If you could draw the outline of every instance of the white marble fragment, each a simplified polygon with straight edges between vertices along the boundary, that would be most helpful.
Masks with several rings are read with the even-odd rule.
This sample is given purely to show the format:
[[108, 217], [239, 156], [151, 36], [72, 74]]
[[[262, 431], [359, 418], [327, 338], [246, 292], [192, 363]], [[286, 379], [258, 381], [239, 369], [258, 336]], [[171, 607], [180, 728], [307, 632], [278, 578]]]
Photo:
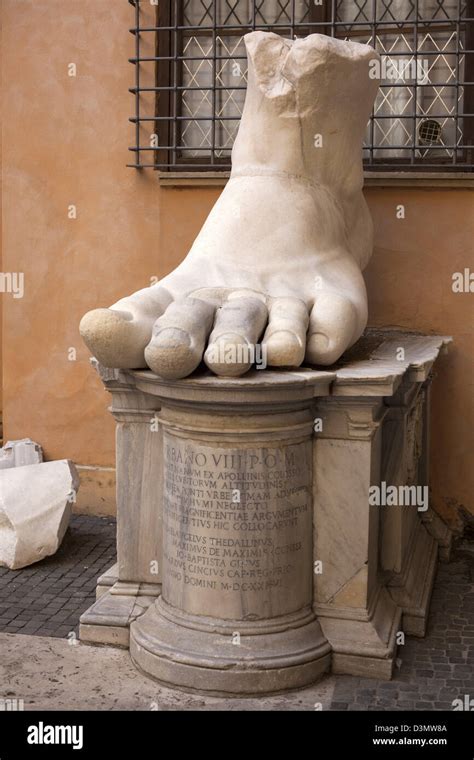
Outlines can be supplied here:
[[59, 547], [68, 526], [74, 499], [79, 486], [79, 480], [74, 464], [68, 460], [55, 461], [10, 468], [0, 471], [0, 566], [17, 569], [27, 566], [55, 553]]
[[7, 441], [3, 448], [0, 448], [0, 469], [4, 469], [41, 463], [43, 460], [43, 454], [41, 446], [37, 443], [28, 438], [12, 441]]

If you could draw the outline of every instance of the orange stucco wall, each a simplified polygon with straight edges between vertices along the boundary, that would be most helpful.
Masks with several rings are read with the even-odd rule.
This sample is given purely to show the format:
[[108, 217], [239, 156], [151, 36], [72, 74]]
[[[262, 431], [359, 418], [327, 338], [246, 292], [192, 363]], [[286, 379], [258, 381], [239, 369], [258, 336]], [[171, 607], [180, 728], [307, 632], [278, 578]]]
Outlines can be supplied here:
[[[369, 297], [370, 324], [375, 326], [392, 325], [432, 333], [452, 335], [455, 341], [446, 355], [437, 361], [432, 389], [431, 480], [434, 504], [439, 512], [452, 521], [460, 520], [462, 514], [474, 514], [474, 476], [471, 462], [474, 445], [474, 322], [473, 295], [468, 293], [454, 293], [452, 289], [452, 274], [473, 265], [474, 215], [474, 194], [469, 191], [450, 191], [408, 190], [401, 188], [386, 190], [369, 189], [366, 194], [375, 224], [375, 251], [366, 273]], [[405, 205], [405, 220], [397, 219], [396, 208], [400, 204]]]
[[[159, 218], [155, 176], [124, 168], [130, 157], [132, 96], [127, 92], [133, 72], [127, 60], [133, 53], [130, 4], [113, 0], [6, 0], [2, 6], [3, 38], [3, 100], [8, 103], [9, 117], [3, 125], [4, 168], [3, 270], [25, 272], [25, 294], [22, 300], [4, 296], [4, 363], [5, 435], [11, 439], [28, 435], [41, 443], [48, 458], [68, 456], [78, 462], [105, 465], [113, 462], [113, 422], [105, 412], [107, 399], [89, 367], [87, 352], [78, 335], [78, 320], [89, 307], [116, 300], [127, 290], [146, 286], [157, 272], [159, 241]], [[77, 206], [77, 219], [68, 218], [69, 205]], [[68, 76], [69, 63], [76, 63], [77, 77]], [[77, 361], [70, 361], [71, 348], [77, 351]]]
[[[127, 60], [133, 53], [130, 6], [121, 0], [3, 0], [3, 88], [9, 114], [3, 125], [4, 195], [3, 222], [3, 270], [25, 272], [25, 296], [19, 300], [3, 294], [4, 435], [12, 439], [28, 436], [40, 442], [48, 459], [68, 457], [82, 465], [111, 468], [114, 462], [114, 424], [106, 409], [109, 400], [88, 364], [88, 354], [79, 337], [78, 324], [84, 311], [108, 304], [171, 270], [182, 259], [219, 192], [218, 188], [160, 189], [155, 174], [126, 168], [131, 132], [132, 97], [127, 91], [134, 73]], [[459, 524], [462, 512], [474, 514], [472, 469], [468, 458], [473, 446], [472, 369], [472, 295], [451, 293], [451, 274], [472, 264], [474, 221], [472, 193], [460, 190], [442, 191], [372, 188], [366, 193], [375, 221], [375, 252], [367, 272], [371, 323], [453, 334], [455, 345], [439, 363], [433, 389], [432, 466], [433, 497], [436, 508], [453, 523]], [[405, 204], [405, 220], [396, 219], [396, 205]], [[77, 77], [68, 77], [68, 63], [76, 63]], [[76, 205], [77, 219], [68, 219], [68, 206]]]

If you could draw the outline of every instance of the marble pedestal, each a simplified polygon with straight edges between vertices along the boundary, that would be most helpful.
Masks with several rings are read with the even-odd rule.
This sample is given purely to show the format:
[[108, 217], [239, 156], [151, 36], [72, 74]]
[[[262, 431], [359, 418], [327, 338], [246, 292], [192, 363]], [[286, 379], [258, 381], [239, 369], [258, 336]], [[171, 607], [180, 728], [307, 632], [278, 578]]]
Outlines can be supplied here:
[[229, 694], [250, 694], [281, 691], [310, 684], [331, 667], [334, 672], [390, 678], [400, 632], [424, 634], [437, 555], [433, 515], [414, 506], [399, 507], [370, 504], [370, 486], [426, 484], [430, 371], [447, 339], [385, 331], [369, 333], [332, 371], [253, 371], [241, 378], [217, 378], [206, 372], [169, 383], [146, 371], [98, 370], [113, 399], [111, 410], [117, 421], [117, 566], [99, 580], [97, 602], [81, 617], [81, 640], [129, 647], [136, 666], [159, 680], [182, 688]]

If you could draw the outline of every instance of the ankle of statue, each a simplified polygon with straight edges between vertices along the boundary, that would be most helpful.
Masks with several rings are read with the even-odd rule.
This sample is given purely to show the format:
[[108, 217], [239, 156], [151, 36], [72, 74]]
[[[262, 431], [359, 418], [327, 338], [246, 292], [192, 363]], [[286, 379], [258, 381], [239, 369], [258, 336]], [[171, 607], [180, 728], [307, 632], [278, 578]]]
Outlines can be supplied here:
[[271, 178], [275, 178], [298, 183], [304, 185], [314, 191], [331, 199], [335, 206], [342, 212], [341, 205], [338, 199], [328, 186], [316, 180], [305, 175], [261, 165], [249, 165], [238, 167], [233, 167], [230, 176], [230, 181], [246, 178], [266, 177]]
[[235, 165], [232, 169], [230, 179], [246, 177], [253, 177], [257, 176], [266, 177], [274, 177], [294, 180], [306, 183], [317, 187], [321, 186], [318, 182], [306, 175], [295, 172], [285, 170], [259, 164], [247, 164], [239, 167]]

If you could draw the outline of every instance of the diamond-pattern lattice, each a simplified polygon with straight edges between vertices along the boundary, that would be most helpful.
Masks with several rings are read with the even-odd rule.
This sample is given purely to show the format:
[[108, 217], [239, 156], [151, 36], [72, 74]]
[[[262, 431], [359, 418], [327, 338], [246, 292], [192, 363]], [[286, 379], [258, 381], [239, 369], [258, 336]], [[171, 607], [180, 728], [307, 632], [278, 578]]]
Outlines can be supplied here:
[[[416, 13], [416, 3], [412, 0], [378, 0], [375, 4], [375, 22], [391, 22], [395, 25], [399, 26], [406, 22], [413, 21]], [[374, 0], [336, 0], [336, 20], [352, 23], [359, 22], [372, 23], [374, 19]], [[418, 21], [442, 20], [451, 21], [456, 19], [458, 14], [458, 0], [418, 0]], [[465, 0], [461, 4], [461, 16], [466, 4]]]
[[[254, 0], [219, 0], [216, 4], [216, 22], [219, 26], [232, 25], [251, 25], [254, 12], [256, 25], [290, 24], [292, 23], [301, 24], [309, 21], [311, 6], [315, 0]], [[194, 26], [213, 27], [214, 4], [213, 0], [183, 0], [183, 19], [185, 25]]]
[[[184, 46], [183, 55], [191, 58], [183, 61], [183, 86], [191, 89], [184, 89], [181, 101], [182, 116], [189, 117], [182, 123], [181, 138], [181, 145], [194, 148], [194, 151], [185, 151], [185, 158], [195, 158], [203, 155], [203, 148], [207, 155], [212, 147], [213, 77], [212, 58], [212, 37], [190, 37]], [[191, 60], [198, 56], [202, 56], [200, 60]], [[194, 91], [193, 87], [203, 88]]]
[[183, 5], [183, 24], [187, 26], [212, 26], [213, 22], [213, 0], [184, 0]]
[[[462, 130], [456, 115], [462, 107], [463, 87], [456, 88], [457, 60], [461, 70], [464, 60], [464, 55], [457, 56], [457, 33], [429, 33], [419, 35], [416, 58], [410, 50], [412, 42], [403, 35], [378, 37], [375, 45], [384, 57], [388, 70], [392, 64], [399, 64], [400, 77], [394, 80], [384, 79], [381, 84], [389, 85], [393, 82], [394, 86], [380, 89], [375, 103], [373, 132], [369, 132], [368, 141], [373, 134], [373, 146], [377, 148], [375, 157], [388, 156], [399, 158], [408, 156], [412, 146], [420, 143], [418, 138], [420, 125], [427, 118], [435, 119], [440, 127], [440, 138], [430, 147], [439, 156], [453, 157], [453, 148], [446, 147], [462, 144]], [[418, 157], [426, 155], [427, 150], [423, 148], [416, 151]], [[406, 59], [400, 56], [406, 52]], [[382, 154], [379, 149], [385, 149]]]
[[189, 88], [197, 86], [204, 89], [200, 90], [185, 89], [182, 99], [182, 115], [190, 117], [184, 123], [181, 134], [181, 142], [182, 146], [196, 149], [185, 152], [187, 158], [197, 158], [203, 154], [203, 150], [209, 152], [212, 147], [213, 129], [212, 125], [213, 107], [215, 106], [214, 144], [216, 157], [229, 156], [238, 128], [244, 102], [245, 90], [236, 88], [246, 86], [247, 65], [245, 58], [245, 47], [242, 37], [216, 37], [216, 52], [219, 57], [216, 61], [215, 73], [216, 94], [213, 102], [214, 65], [212, 56], [213, 44], [211, 37], [191, 37], [184, 48], [185, 56], [202, 56], [201, 60], [184, 60], [183, 85]]
[[244, 39], [218, 38], [218, 48], [220, 55], [225, 56], [225, 60], [219, 60], [216, 72], [216, 83], [225, 89], [218, 90], [216, 109], [218, 136], [216, 155], [219, 158], [230, 155], [231, 149], [236, 136], [243, 108], [245, 96], [245, 90], [235, 89], [235, 87], [246, 85], [247, 71], [246, 61], [240, 58], [245, 55]]

